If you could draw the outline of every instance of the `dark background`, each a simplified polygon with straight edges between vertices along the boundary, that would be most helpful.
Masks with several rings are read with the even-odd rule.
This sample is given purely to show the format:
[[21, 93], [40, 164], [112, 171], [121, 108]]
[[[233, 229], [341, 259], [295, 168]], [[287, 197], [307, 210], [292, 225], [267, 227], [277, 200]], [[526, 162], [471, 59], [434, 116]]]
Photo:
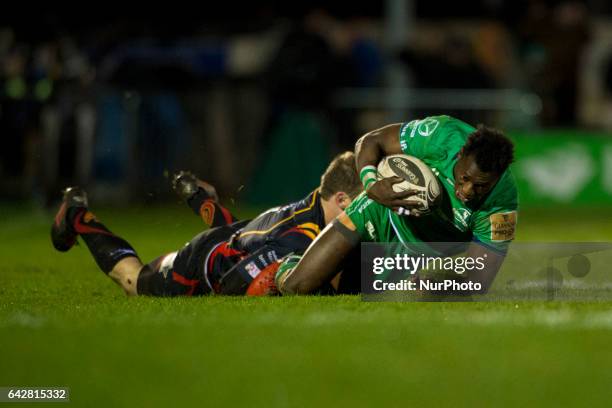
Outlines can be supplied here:
[[507, 131], [538, 132], [544, 129], [594, 130], [605, 134], [610, 127], [612, 76], [612, 7], [607, 1], [476, 1], [466, 4], [425, 1], [391, 1], [362, 4], [311, 2], [204, 3], [199, 8], [81, 5], [77, 8], [16, 10], [0, 16], [0, 180], [2, 200], [31, 200], [44, 207], [55, 204], [64, 185], [82, 184], [99, 200], [109, 202], [157, 201], [169, 199], [168, 176], [186, 167], [217, 186], [223, 195], [247, 204], [266, 205], [297, 198], [316, 184], [321, 170], [334, 153], [351, 148], [360, 134], [385, 124], [436, 114], [450, 114], [472, 124], [485, 123]]

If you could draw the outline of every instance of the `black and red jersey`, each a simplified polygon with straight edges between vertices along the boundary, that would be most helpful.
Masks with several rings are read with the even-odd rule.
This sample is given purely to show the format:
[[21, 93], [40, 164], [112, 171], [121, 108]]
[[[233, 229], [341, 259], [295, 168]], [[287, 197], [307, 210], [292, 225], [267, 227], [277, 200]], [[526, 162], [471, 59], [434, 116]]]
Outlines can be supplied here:
[[[217, 293], [232, 294], [243, 294], [250, 282], [265, 268], [290, 253], [303, 253], [325, 226], [325, 219], [319, 190], [317, 189], [301, 200], [284, 206], [271, 208], [242, 226], [227, 240], [216, 245], [210, 253], [205, 258], [205, 276], [210, 287]], [[229, 226], [237, 226], [236, 222]]]
[[315, 190], [303, 199], [299, 201], [283, 206], [269, 209], [248, 223], [233, 237], [230, 246], [237, 250], [252, 253], [266, 246], [277, 248], [285, 248], [293, 252], [303, 252], [325, 226], [324, 212], [321, 206], [319, 190]]

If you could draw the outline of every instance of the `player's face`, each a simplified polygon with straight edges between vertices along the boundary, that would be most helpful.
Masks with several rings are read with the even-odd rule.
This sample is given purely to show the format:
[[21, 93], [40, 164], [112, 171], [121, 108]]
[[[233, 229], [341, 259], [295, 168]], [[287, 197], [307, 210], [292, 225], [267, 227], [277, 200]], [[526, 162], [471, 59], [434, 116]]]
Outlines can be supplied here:
[[455, 193], [456, 197], [466, 204], [478, 202], [486, 196], [495, 185], [500, 176], [494, 173], [486, 173], [481, 171], [478, 167], [473, 156], [461, 156], [456, 164], [454, 168], [455, 188]]

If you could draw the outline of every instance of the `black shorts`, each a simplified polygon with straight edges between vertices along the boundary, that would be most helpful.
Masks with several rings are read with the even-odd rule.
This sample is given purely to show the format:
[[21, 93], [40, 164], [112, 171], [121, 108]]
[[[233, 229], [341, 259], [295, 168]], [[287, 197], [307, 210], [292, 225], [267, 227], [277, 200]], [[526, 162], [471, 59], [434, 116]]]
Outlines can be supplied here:
[[243, 221], [225, 226], [210, 229], [197, 235], [179, 251], [172, 252], [157, 258], [142, 268], [138, 278], [137, 291], [141, 295], [164, 296], [197, 296], [220, 292], [218, 277], [240, 259], [242, 254], [229, 248], [228, 241], [247, 221]]

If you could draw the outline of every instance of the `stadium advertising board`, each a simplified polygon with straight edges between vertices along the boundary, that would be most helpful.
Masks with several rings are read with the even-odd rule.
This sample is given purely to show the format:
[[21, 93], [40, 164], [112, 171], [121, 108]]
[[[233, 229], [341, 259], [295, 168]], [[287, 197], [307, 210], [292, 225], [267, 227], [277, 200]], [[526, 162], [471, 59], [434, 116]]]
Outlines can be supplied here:
[[513, 166], [513, 172], [518, 182], [521, 205], [545, 205], [556, 204], [602, 205], [612, 203], [612, 140], [609, 135], [592, 133], [558, 130], [538, 133], [514, 134], [517, 161]]

